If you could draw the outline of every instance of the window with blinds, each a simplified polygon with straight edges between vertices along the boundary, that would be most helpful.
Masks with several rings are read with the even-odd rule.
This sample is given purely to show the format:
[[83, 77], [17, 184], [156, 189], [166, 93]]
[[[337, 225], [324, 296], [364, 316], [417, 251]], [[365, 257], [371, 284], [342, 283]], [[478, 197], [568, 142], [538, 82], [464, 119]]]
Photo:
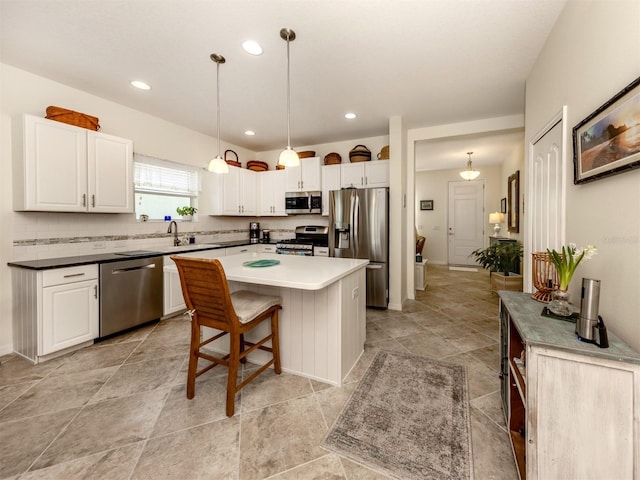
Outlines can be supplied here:
[[166, 220], [167, 216], [173, 219], [180, 219], [176, 212], [177, 207], [188, 206], [197, 207], [197, 197], [201, 187], [200, 173], [198, 168], [134, 153], [134, 179], [136, 202], [136, 218], [143, 221], [152, 220]]

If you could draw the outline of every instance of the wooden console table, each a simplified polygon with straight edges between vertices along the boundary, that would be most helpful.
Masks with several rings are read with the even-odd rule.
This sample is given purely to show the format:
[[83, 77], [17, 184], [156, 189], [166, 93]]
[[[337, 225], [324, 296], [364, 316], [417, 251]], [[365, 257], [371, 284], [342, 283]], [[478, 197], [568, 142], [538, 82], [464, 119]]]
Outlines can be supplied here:
[[574, 323], [541, 316], [545, 304], [533, 301], [528, 293], [500, 291], [500, 306], [501, 392], [504, 412], [520, 479], [536, 480], [559, 479], [591, 480], [640, 478], [640, 354], [608, 331], [610, 348], [603, 349], [577, 339]]

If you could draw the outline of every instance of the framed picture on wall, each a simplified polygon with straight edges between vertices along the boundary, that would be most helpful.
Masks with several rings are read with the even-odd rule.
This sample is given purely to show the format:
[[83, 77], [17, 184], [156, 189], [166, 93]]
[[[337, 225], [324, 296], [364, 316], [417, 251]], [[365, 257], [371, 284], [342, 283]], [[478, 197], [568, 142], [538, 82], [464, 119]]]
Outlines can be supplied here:
[[507, 212], [507, 199], [506, 197], [501, 199], [501, 208], [500, 212], [506, 214]]
[[573, 128], [574, 158], [574, 184], [580, 184], [596, 180], [640, 167], [640, 76]]
[[421, 200], [420, 203], [420, 210], [433, 210], [434, 208], [434, 201], [432, 200]]

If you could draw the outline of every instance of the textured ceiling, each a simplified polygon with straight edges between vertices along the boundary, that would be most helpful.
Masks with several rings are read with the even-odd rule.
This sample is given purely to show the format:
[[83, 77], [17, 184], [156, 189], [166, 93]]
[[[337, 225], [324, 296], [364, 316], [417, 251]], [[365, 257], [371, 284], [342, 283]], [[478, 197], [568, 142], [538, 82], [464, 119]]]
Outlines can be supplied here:
[[[164, 0], [0, 0], [0, 61], [201, 132], [216, 136], [215, 86], [216, 65], [209, 60], [209, 53], [223, 54], [228, 62], [220, 67], [221, 113], [221, 137], [226, 141], [260, 152], [286, 146], [286, 43], [278, 36], [282, 26], [296, 30], [297, 38], [291, 45], [291, 130], [293, 147], [388, 134], [388, 117], [399, 115], [408, 129], [523, 113], [525, 80], [563, 6], [565, 0], [230, 0], [226, 1]], [[241, 42], [251, 38], [262, 44], [265, 54], [255, 58], [241, 51]], [[153, 89], [139, 92], [128, 84], [133, 79], [145, 80]], [[342, 116], [350, 110], [359, 114], [357, 119], [349, 122]], [[257, 132], [253, 138], [242, 134], [247, 128]]]

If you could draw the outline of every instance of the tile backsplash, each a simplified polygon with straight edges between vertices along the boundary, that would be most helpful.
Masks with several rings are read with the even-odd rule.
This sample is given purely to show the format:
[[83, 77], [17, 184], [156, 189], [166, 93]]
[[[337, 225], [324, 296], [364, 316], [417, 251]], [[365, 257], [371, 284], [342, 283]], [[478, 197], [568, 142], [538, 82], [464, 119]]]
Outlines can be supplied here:
[[[28, 212], [13, 212], [13, 261], [19, 261], [95, 254], [131, 250], [170, 247], [173, 243], [173, 235], [167, 232], [168, 222], [138, 222], [133, 214], [107, 214]], [[193, 222], [177, 221], [179, 238], [185, 239], [189, 236], [194, 236], [197, 243], [207, 243], [249, 239], [249, 222], [259, 221], [262, 229], [269, 229], [271, 233], [271, 241], [294, 237], [296, 225], [327, 225], [327, 217], [314, 216], [268, 217], [226, 217], [196, 216]]]

